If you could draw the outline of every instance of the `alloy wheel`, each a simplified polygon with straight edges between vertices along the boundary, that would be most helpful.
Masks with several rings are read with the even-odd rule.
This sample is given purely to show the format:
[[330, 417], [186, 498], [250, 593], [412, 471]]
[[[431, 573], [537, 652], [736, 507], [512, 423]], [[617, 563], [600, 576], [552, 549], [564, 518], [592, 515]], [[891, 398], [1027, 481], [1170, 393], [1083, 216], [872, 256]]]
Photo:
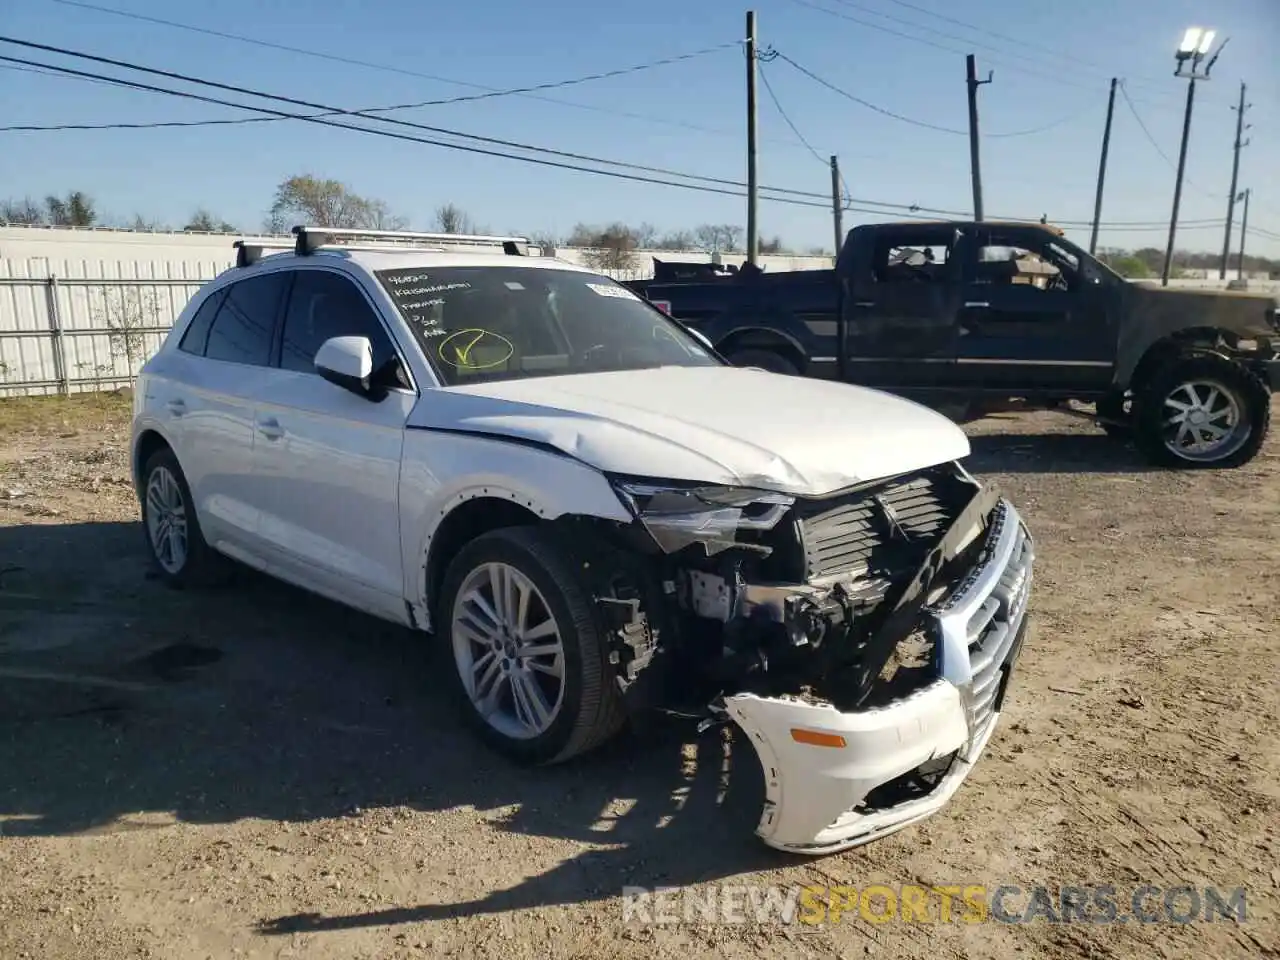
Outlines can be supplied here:
[[512, 739], [528, 740], [546, 733], [560, 713], [565, 693], [565, 654], [559, 626], [544, 596], [529, 577], [510, 564], [488, 561], [469, 572], [456, 595], [452, 613], [451, 634], [455, 662], [467, 694], [478, 713], [495, 730]]
[[171, 471], [163, 466], [158, 466], [150, 473], [146, 491], [146, 523], [151, 546], [157, 562], [169, 574], [178, 574], [186, 564], [188, 552], [188, 541], [186, 507], [181, 487]]
[[1231, 456], [1249, 439], [1251, 428], [1234, 391], [1219, 383], [1207, 380], [1196, 380], [1179, 384], [1167, 394], [1163, 401], [1162, 430], [1164, 444], [1171, 453], [1185, 460], [1197, 462], [1211, 462]]

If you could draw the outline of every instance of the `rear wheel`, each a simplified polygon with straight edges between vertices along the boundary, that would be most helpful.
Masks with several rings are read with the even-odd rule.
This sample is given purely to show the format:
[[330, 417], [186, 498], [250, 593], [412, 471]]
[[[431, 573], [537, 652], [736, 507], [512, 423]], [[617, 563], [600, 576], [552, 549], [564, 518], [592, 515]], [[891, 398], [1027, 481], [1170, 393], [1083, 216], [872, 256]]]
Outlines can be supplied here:
[[194, 507], [194, 499], [175, 455], [168, 447], [158, 450], [148, 458], [143, 470], [142, 521], [150, 558], [154, 567], [165, 582], [174, 587], [210, 585], [221, 581], [229, 571], [227, 561], [206, 543]]
[[1148, 458], [1162, 465], [1187, 468], [1231, 468], [1247, 463], [1257, 454], [1267, 434], [1270, 418], [1270, 392], [1261, 379], [1244, 366], [1214, 354], [1181, 356], [1168, 363], [1135, 392], [1134, 411], [1135, 440]]
[[770, 372], [794, 376], [800, 373], [799, 369], [790, 359], [775, 351], [763, 349], [744, 349], [731, 354], [728, 358], [732, 365], [740, 367], [756, 367]]
[[535, 764], [559, 762], [598, 746], [621, 728], [624, 718], [621, 697], [607, 658], [607, 641], [577, 567], [554, 537], [538, 527], [513, 527], [485, 533], [463, 548], [447, 570], [438, 605], [441, 639], [453, 667], [462, 711], [473, 729], [497, 751], [515, 761]]

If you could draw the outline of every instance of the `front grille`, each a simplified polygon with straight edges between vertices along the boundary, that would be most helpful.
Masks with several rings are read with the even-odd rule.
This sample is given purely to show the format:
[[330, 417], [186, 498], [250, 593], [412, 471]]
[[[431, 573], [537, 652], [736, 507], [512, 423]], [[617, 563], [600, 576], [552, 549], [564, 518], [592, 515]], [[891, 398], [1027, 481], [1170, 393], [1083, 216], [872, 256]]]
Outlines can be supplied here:
[[973, 684], [968, 707], [970, 731], [981, 731], [991, 719], [1002, 673], [1025, 614], [1031, 579], [1033, 548], [1024, 528], [1019, 527], [1018, 535], [1008, 564], [992, 593], [971, 617], [967, 625], [967, 636]]
[[971, 497], [974, 488], [949, 469], [935, 469], [895, 480], [875, 488], [821, 501], [797, 501], [796, 509], [803, 537], [808, 578], [813, 578], [861, 570], [867, 573], [912, 574]]

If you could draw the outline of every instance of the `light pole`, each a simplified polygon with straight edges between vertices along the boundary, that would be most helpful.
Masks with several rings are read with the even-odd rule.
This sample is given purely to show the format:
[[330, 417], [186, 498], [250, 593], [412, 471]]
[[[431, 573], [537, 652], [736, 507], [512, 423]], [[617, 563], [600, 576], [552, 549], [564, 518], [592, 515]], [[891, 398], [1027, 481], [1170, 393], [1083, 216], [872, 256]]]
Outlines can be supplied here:
[[1196, 80], [1208, 80], [1212, 68], [1221, 52], [1221, 46], [1205, 65], [1202, 72], [1198, 68], [1212, 46], [1216, 31], [1192, 26], [1186, 31], [1175, 55], [1177, 63], [1175, 75], [1188, 79], [1188, 88], [1167, 247], [1162, 272], [1162, 286], [1168, 286], [1175, 244], [1177, 223], [1179, 212], [1195, 90]]

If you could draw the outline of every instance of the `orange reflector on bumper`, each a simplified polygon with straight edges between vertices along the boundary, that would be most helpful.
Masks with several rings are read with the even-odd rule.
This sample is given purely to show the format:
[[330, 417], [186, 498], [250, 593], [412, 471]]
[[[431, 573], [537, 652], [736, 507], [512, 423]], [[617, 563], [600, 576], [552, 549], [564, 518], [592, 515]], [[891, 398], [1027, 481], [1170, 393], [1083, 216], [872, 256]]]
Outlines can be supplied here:
[[792, 728], [790, 732], [793, 740], [800, 743], [824, 747], [842, 748], [846, 746], [845, 738], [836, 734], [801, 728]]

